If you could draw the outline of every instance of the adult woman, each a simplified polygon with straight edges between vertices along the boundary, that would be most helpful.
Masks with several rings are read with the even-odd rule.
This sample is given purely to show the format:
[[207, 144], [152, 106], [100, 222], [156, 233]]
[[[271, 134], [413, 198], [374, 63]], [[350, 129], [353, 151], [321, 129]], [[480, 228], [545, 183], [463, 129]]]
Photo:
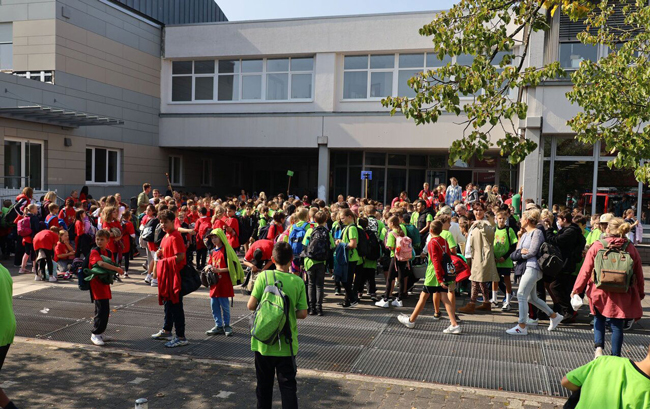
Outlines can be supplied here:
[[[623, 323], [625, 319], [638, 319], [643, 315], [641, 301], [645, 297], [644, 286], [644, 278], [642, 269], [641, 258], [635, 246], [626, 239], [626, 235], [630, 230], [630, 225], [620, 218], [612, 218], [607, 225], [605, 238], [594, 242], [588, 251], [570, 297], [580, 294], [586, 289], [591, 311], [595, 318], [594, 329], [595, 357], [603, 355], [605, 328], [605, 321], [610, 322], [612, 331], [611, 350], [613, 356], [620, 356], [623, 342]], [[594, 267], [594, 262], [598, 251], [604, 248], [603, 241], [607, 243], [609, 248], [622, 248], [632, 256], [633, 263], [634, 279], [630, 288], [626, 293], [617, 293], [605, 291], [596, 287], [591, 278]]]
[[630, 232], [627, 233], [627, 239], [633, 244], [639, 242], [640, 237], [636, 236], [637, 227], [639, 224], [639, 220], [635, 216], [635, 210], [631, 209], [625, 210], [625, 222], [630, 224]]
[[349, 209], [342, 209], [339, 214], [340, 219], [340, 223], [344, 226], [341, 234], [341, 238], [335, 241], [337, 246], [342, 242], [346, 244], [347, 252], [348, 269], [347, 274], [347, 279], [342, 283], [345, 289], [345, 299], [342, 305], [345, 308], [354, 307], [358, 305], [358, 300], [352, 289], [352, 285], [354, 281], [354, 275], [358, 265], [362, 264], [363, 260], [359, 255], [357, 250], [358, 236], [359, 232], [355, 223], [355, 214]]
[[562, 320], [563, 316], [554, 312], [544, 301], [538, 298], [536, 290], [537, 282], [544, 277], [537, 262], [537, 258], [540, 248], [544, 241], [544, 233], [536, 227], [540, 219], [540, 212], [536, 209], [532, 209], [524, 212], [521, 219], [522, 229], [526, 232], [521, 236], [517, 248], [511, 256], [511, 260], [518, 261], [517, 269], [525, 269], [521, 277], [517, 294], [519, 310], [519, 324], [505, 332], [511, 335], [527, 335], [528, 303], [533, 305], [548, 315], [550, 319], [549, 331], [553, 331]]

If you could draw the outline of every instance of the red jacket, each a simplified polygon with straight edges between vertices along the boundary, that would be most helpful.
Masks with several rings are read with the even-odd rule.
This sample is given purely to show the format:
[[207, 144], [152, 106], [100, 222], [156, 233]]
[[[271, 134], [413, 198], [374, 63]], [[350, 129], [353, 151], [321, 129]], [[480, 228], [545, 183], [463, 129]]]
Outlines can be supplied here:
[[[627, 293], [614, 293], [604, 291], [595, 287], [592, 279], [594, 267], [594, 260], [597, 252], [604, 247], [599, 241], [595, 241], [591, 246], [586, 254], [584, 263], [581, 268], [573, 289], [574, 293], [579, 294], [586, 288], [586, 293], [590, 301], [590, 307], [591, 311], [595, 316], [595, 309], [607, 318], [631, 319], [641, 318], [643, 314], [641, 300], [645, 297], [644, 286], [644, 280], [641, 259], [637, 249], [630, 242], [626, 250], [630, 255], [634, 261], [633, 266], [636, 282], [635, 286], [630, 288]], [[614, 246], [620, 247], [628, 239], [622, 238], [609, 237], [605, 239], [608, 243], [614, 243]]]
[[427, 250], [433, 266], [435, 270], [436, 277], [439, 283], [444, 283], [444, 271], [442, 263], [443, 252], [450, 254], [450, 251], [447, 242], [444, 238], [438, 236], [436, 237], [432, 237], [427, 246]]
[[181, 286], [180, 269], [176, 262], [176, 256], [161, 259], [157, 261], [157, 267], [159, 304], [163, 306], [163, 301], [170, 301], [174, 304], [178, 303], [180, 298]]

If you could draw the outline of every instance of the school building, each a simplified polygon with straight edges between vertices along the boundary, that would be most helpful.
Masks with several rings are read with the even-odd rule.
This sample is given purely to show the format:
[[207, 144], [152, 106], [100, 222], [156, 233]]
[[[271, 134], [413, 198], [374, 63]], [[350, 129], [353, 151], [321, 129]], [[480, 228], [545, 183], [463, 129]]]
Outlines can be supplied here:
[[[233, 195], [241, 190], [271, 194], [287, 190], [291, 170], [291, 193], [333, 199], [337, 194], [364, 195], [366, 186], [360, 172], [372, 171], [367, 195], [388, 202], [404, 189], [414, 198], [425, 180], [432, 184], [445, 183], [454, 175], [462, 185], [472, 181], [482, 186], [497, 184], [503, 192], [524, 185], [524, 197], [552, 203], [577, 202], [589, 211], [615, 211], [633, 207], [644, 222], [650, 223], [650, 189], [635, 182], [632, 171], [611, 171], [605, 166], [609, 154], [600, 147], [577, 144], [566, 122], [578, 110], [564, 97], [571, 85], [567, 78], [549, 81], [524, 93], [530, 107], [528, 117], [519, 123], [520, 131], [540, 145], [521, 165], [510, 166], [494, 148], [484, 158], [448, 165], [448, 146], [462, 135], [462, 115], [443, 114], [437, 123], [419, 126], [381, 106], [382, 96], [413, 95], [406, 81], [419, 71], [447, 64], [431, 53], [431, 39], [418, 35], [418, 29], [433, 20], [436, 11], [256, 21], [229, 22], [214, 2], [111, 0], [3, 1], [0, 7], [0, 82], [0, 135], [6, 144], [1, 160], [5, 186], [35, 185], [67, 191], [88, 184], [94, 196], [117, 191], [136, 193], [144, 180], [164, 189], [168, 172], [173, 186], [183, 190]], [[599, 59], [608, 49], [580, 44], [575, 37], [579, 26], [557, 12], [550, 31], [534, 34], [525, 67], [558, 60], [568, 70], [575, 69], [583, 59]], [[457, 62], [470, 63], [472, 55], [453, 57]]]

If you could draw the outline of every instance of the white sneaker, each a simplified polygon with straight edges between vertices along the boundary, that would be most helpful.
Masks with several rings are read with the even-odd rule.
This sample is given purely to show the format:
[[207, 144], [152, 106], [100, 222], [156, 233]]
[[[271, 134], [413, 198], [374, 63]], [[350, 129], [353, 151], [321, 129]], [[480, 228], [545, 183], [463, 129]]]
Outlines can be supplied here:
[[151, 284], [152, 277], [151, 274], [147, 274], [147, 275], [144, 280], [145, 283], [147, 284]]
[[42, 277], [40, 275], [36, 274], [34, 280], [35, 281], [42, 281]]
[[58, 280], [56, 276], [50, 276], [49, 278], [49, 282], [57, 282]]
[[158, 280], [156, 279], [152, 279], [151, 282], [151, 287], [157, 287], [158, 285]]
[[604, 355], [603, 348], [601, 347], [597, 347], [595, 350], [594, 360], [595, 359]]
[[538, 326], [539, 321], [537, 320], [539, 319], [534, 319], [528, 318], [526, 324], [528, 326]]
[[518, 325], [516, 325], [516, 326], [506, 331], [507, 334], [512, 335], [523, 336], [527, 335], [527, 328], [522, 328]]
[[498, 302], [495, 298], [491, 298], [490, 297], [489, 302], [494, 305], [498, 304]]
[[459, 334], [461, 333], [461, 329], [459, 325], [454, 326], [450, 325], [449, 327], [444, 330], [443, 329], [443, 333], [448, 334]]
[[554, 330], [560, 324], [564, 317], [560, 314], [557, 314], [555, 318], [550, 318], [550, 323], [548, 329], [550, 331]]
[[389, 301], [384, 299], [381, 299], [375, 303], [376, 306], [384, 308], [388, 308], [390, 305]]
[[511, 308], [509, 303], [507, 302], [503, 304], [501, 308], [502, 311], [509, 311]]
[[103, 340], [102, 335], [98, 335], [92, 334], [91, 337], [91, 342], [95, 345], [100, 346], [104, 346], [105, 344]]
[[396, 299], [392, 301], [391, 304], [394, 307], [403, 307], [403, 304], [401, 300]]
[[415, 324], [415, 323], [410, 321], [410, 317], [402, 314], [397, 317], [399, 322], [401, 323], [408, 328], [414, 328]]

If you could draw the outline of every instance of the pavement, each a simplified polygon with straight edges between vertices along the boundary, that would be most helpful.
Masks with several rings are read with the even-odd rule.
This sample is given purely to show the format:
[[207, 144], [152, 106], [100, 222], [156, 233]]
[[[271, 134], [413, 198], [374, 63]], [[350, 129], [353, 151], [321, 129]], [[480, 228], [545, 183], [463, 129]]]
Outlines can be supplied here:
[[[441, 407], [475, 408], [510, 407], [549, 408], [562, 406], [566, 392], [557, 389], [559, 378], [569, 369], [590, 359], [588, 318], [585, 313], [579, 324], [563, 330], [568, 335], [549, 338], [545, 330], [518, 345], [501, 333], [516, 322], [516, 311], [462, 316], [464, 329], [471, 333], [462, 338], [440, 338], [444, 321], [433, 321], [430, 303], [421, 318], [421, 329], [408, 331], [396, 323], [397, 312], [410, 313], [417, 297], [409, 297], [402, 309], [386, 311], [378, 309], [367, 299], [355, 310], [342, 312], [328, 278], [326, 317], [310, 317], [299, 324], [299, 399], [302, 407], [335, 407], [412, 408]], [[232, 343], [218, 342], [194, 334], [192, 349], [167, 350], [146, 344], [118, 341], [104, 349], [89, 345], [86, 327], [93, 308], [84, 300], [84, 314], [75, 309], [84, 293], [75, 291], [76, 282], [45, 283], [33, 281], [33, 275], [17, 275], [17, 268], [8, 266], [14, 279], [15, 306], [21, 335], [12, 347], [0, 376], [0, 385], [22, 407], [74, 407], [121, 408], [132, 407], [137, 398], [148, 397], [150, 408], [185, 407], [255, 407], [255, 373], [245, 334], [245, 313], [242, 307], [248, 297], [236, 296], [233, 318], [240, 323]], [[134, 268], [131, 279], [114, 285], [115, 299], [109, 327], [123, 337], [132, 337], [137, 329], [145, 342], [150, 327], [155, 328], [162, 318], [162, 308], [154, 304], [156, 289], [144, 284]], [[460, 369], [443, 367], [434, 353], [421, 354], [439, 340], [460, 345], [452, 354], [466, 365]], [[650, 300], [643, 300], [644, 317], [625, 341], [646, 346], [650, 332]], [[41, 313], [24, 313], [26, 307], [40, 308], [43, 300], [50, 302], [49, 318], [66, 323], [40, 332], [29, 332], [42, 318]], [[553, 351], [558, 340], [574, 338], [567, 348], [583, 354], [567, 366]], [[189, 308], [199, 309], [210, 318], [206, 291], [199, 291], [187, 297]], [[407, 358], [391, 350], [391, 334], [408, 338]], [[345, 337], [351, 328], [369, 336], [350, 339]], [[642, 347], [634, 346], [623, 352], [632, 357], [639, 356]], [[380, 361], [394, 356], [402, 356], [405, 364]], [[73, 295], [67, 300], [48, 298], [52, 293]], [[194, 320], [206, 326], [210, 323], [196, 311], [189, 311], [197, 314]], [[522, 380], [531, 368], [542, 375]], [[650, 267], [644, 267], [647, 289], [650, 284]], [[489, 345], [472, 348], [483, 339]], [[350, 361], [339, 366], [337, 356]], [[511, 353], [500, 355], [498, 347]], [[279, 407], [279, 395], [276, 390], [276, 406]], [[467, 301], [460, 297], [459, 306]], [[140, 260], [132, 263], [139, 268]]]

